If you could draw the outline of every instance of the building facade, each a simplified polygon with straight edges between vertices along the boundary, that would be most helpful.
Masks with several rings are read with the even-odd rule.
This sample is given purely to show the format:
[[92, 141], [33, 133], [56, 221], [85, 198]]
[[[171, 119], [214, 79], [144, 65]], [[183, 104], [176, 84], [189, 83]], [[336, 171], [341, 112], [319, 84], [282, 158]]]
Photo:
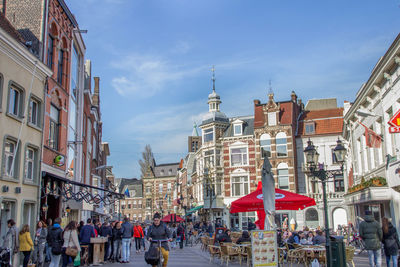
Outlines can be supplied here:
[[2, 13], [0, 13], [0, 132], [0, 157], [1, 161], [0, 176], [0, 218], [0, 236], [4, 236], [7, 230], [7, 219], [14, 219], [18, 227], [24, 224], [28, 224], [34, 228], [39, 210], [40, 180], [41, 180], [40, 165], [41, 160], [44, 125], [43, 120], [43, 115], [45, 111], [45, 90], [47, 77], [52, 75], [52, 71], [35, 57], [25, 45], [25, 40], [15, 29]]

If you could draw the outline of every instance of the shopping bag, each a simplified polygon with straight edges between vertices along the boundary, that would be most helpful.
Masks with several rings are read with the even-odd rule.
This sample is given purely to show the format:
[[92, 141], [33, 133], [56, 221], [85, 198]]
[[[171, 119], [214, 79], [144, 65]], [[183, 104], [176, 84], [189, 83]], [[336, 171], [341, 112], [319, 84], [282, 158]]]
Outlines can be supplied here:
[[317, 259], [314, 259], [311, 264], [311, 267], [320, 267], [320, 265]]
[[74, 266], [80, 266], [81, 262], [80, 264], [80, 253], [78, 253], [74, 260]]

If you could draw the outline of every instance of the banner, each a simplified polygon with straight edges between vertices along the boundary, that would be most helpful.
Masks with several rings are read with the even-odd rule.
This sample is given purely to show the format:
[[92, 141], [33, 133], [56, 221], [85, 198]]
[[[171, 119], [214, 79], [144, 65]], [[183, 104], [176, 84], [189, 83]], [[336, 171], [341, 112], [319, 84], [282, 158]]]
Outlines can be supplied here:
[[266, 266], [278, 266], [278, 259], [276, 231], [269, 231], [257, 230], [255, 231], [251, 231], [252, 256], [253, 267]]

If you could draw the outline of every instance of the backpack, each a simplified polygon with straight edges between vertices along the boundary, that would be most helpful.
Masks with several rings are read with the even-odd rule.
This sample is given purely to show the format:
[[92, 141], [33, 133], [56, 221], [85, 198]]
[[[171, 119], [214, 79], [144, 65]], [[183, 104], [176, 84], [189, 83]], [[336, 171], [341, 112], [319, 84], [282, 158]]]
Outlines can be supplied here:
[[154, 265], [158, 265], [160, 259], [159, 255], [159, 251], [158, 247], [154, 246], [150, 246], [148, 251], [146, 251], [144, 257], [147, 264]]

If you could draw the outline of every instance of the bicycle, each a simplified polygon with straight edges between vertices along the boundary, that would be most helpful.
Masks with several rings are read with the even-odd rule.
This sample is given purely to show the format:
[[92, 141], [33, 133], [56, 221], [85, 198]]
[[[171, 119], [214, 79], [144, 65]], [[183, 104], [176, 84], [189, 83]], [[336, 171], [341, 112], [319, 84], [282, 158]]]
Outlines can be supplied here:
[[161, 248], [162, 242], [167, 242], [170, 240], [168, 239], [162, 239], [158, 240], [152, 240], [149, 242], [153, 243], [157, 243], [157, 245], [159, 256], [159, 260], [157, 265], [158, 267], [162, 267], [163, 265], [163, 257]]

